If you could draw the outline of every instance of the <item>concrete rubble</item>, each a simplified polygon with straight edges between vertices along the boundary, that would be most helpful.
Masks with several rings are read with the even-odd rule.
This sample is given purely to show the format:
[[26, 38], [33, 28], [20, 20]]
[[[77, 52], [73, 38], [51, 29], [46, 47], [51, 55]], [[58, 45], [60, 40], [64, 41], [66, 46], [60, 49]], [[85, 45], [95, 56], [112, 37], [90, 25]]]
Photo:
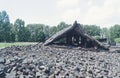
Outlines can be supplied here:
[[0, 78], [120, 78], [120, 55], [119, 51], [109, 52], [111, 51], [101, 51], [99, 52], [95, 50], [83, 49], [82, 48], [68, 47], [60, 48], [62, 47], [56, 47], [56, 45], [54, 45], [44, 46], [43, 43], [40, 43], [36, 45], [20, 46], [14, 46], [5, 48], [0, 50]]

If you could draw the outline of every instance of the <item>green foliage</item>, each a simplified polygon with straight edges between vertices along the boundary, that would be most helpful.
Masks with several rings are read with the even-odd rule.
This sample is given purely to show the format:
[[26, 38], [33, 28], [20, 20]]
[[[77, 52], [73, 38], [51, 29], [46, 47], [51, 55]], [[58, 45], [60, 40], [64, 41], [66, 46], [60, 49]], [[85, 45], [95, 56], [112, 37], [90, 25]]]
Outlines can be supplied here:
[[22, 41], [29, 41], [27, 40], [28, 38], [27, 34], [28, 34], [26, 27], [25, 29], [25, 24], [23, 20], [19, 19], [17, 19], [14, 24], [15, 29], [16, 41], [24, 42]]
[[40, 42], [44, 42], [45, 40], [45, 35], [43, 31], [39, 31], [37, 35], [37, 40], [35, 41]]
[[113, 40], [117, 43], [120, 43], [120, 38], [116, 38]]
[[27, 25], [27, 29], [28, 29], [30, 34], [29, 39], [29, 41], [33, 41], [37, 42], [41, 41], [39, 42], [44, 41], [45, 41], [45, 34], [43, 30], [45, 25], [43, 24], [29, 24]]
[[8, 42], [10, 39], [10, 32], [9, 34], [10, 30], [10, 26], [9, 23], [10, 25], [9, 17], [6, 11], [2, 11], [1, 13], [0, 11], [0, 43], [1, 41], [4, 42]]
[[89, 35], [92, 36], [100, 36], [100, 34], [101, 30], [99, 26], [93, 25], [84, 25], [85, 32]]
[[100, 39], [102, 37], [98, 36], [94, 36], [95, 39]]
[[[10, 23], [9, 16], [6, 11], [1, 11], [0, 14], [0, 42], [19, 42], [17, 41], [21, 42], [25, 41], [26, 42], [30, 41], [35, 42], [43, 42], [50, 37], [59, 31], [69, 26], [69, 25], [64, 22], [60, 22], [57, 26], [50, 26], [42, 24], [29, 24], [25, 26], [25, 22], [21, 19], [16, 19], [15, 23], [13, 24]], [[101, 29], [99, 26], [93, 25], [83, 25], [84, 28], [86, 33], [91, 36], [98, 38], [106, 38], [110, 41], [114, 41], [119, 42], [120, 34], [120, 25], [117, 25], [117, 24], [113, 26], [110, 29], [104, 28]], [[59, 41], [64, 42], [65, 39]]]
[[120, 36], [120, 25], [115, 25], [111, 27], [110, 30], [110, 37], [111, 41], [114, 41], [115, 38], [119, 38]]
[[58, 24], [57, 29], [57, 31], [59, 31], [69, 26], [69, 25], [64, 22], [60, 22], [60, 24]]
[[105, 28], [102, 28], [101, 30], [101, 34], [102, 38], [108, 38], [109, 40], [110, 36], [110, 32], [109, 29]]
[[49, 31], [49, 35], [50, 37], [56, 33], [57, 33], [58, 29], [57, 31], [58, 28], [55, 26], [51, 27], [50, 27]]

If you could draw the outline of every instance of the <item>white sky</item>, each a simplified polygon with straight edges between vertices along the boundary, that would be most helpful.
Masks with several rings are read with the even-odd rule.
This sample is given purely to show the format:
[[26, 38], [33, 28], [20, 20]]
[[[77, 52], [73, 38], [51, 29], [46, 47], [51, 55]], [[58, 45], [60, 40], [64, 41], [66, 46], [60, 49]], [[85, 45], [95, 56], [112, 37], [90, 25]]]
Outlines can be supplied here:
[[69, 24], [72, 24], [76, 19], [79, 23], [84, 24], [93, 24], [100, 25], [102, 27], [107, 27], [111, 26], [115, 24], [120, 24], [120, 0], [0, 0], [0, 11], [5, 10], [6, 10], [10, 18], [10, 20], [13, 24], [17, 18], [19, 18], [25, 21], [26, 24], [33, 23], [40, 23], [50, 25], [56, 25], [62, 21], [64, 21]]

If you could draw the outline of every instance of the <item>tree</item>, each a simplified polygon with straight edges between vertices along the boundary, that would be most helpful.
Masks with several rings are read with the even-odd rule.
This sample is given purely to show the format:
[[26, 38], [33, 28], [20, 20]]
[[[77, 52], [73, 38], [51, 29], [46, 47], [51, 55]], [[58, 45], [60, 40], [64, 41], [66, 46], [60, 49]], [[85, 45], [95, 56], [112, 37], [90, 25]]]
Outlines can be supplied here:
[[1, 13], [0, 11], [0, 41], [3, 41], [8, 42], [10, 39], [9, 40], [10, 36], [10, 25], [9, 16], [6, 11], [2, 11]]
[[110, 32], [108, 28], [102, 28], [101, 30], [101, 34], [102, 38], [107, 38], [108, 41], [110, 41]]
[[29, 30], [25, 27], [25, 22], [24, 21], [20, 19], [16, 19], [15, 24], [14, 22], [15, 30], [15, 35], [16, 41], [21, 41], [19, 42], [28, 41], [30, 36]]
[[43, 31], [45, 35], [45, 40], [46, 40], [51, 36], [51, 32], [54, 32], [52, 31], [51, 31], [51, 27], [47, 25], [48, 26], [43, 26]]
[[60, 22], [60, 24], [58, 24], [57, 29], [57, 31], [59, 31], [69, 26], [69, 25], [64, 22]]
[[85, 32], [89, 35], [92, 36], [100, 36], [101, 30], [99, 26], [93, 25], [84, 25]]
[[[30, 40], [28, 41], [36, 41], [34, 42], [39, 41], [44, 41], [45, 39], [45, 34], [43, 30], [44, 30], [45, 25], [43, 24], [28, 24], [27, 27], [30, 32]], [[48, 33], [47, 31], [46, 33]]]
[[56, 33], [58, 32], [57, 29], [57, 27], [55, 26], [51, 27], [50, 26], [49, 33], [49, 37], [50, 37]]
[[10, 42], [15, 42], [15, 28], [13, 24], [10, 24], [11, 29], [10, 30]]
[[36, 38], [37, 36], [36, 41], [39, 42], [44, 42], [45, 40], [45, 35], [43, 31], [40, 31], [38, 32]]
[[110, 28], [110, 38], [112, 42], [113, 40], [114, 42], [115, 38], [119, 38], [120, 36], [120, 25], [116, 25], [118, 24], [115, 25]]

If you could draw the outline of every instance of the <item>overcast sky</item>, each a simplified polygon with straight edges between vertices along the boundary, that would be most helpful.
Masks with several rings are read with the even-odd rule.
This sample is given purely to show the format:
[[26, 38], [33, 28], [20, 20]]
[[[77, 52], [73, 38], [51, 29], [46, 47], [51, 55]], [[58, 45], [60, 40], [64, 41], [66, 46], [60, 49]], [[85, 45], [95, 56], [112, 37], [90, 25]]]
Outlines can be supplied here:
[[10, 18], [10, 20], [13, 24], [17, 18], [23, 19], [24, 20], [26, 24], [33, 23], [40, 23], [50, 25], [56, 25], [60, 23], [61, 21], [65, 21], [66, 23], [71, 24], [76, 20], [80, 23], [83, 24], [93, 24], [100, 25], [102, 27], [107, 27], [111, 26], [115, 24], [120, 24], [120, 0], [0, 0], [0, 11], [5, 10], [6, 10]]

